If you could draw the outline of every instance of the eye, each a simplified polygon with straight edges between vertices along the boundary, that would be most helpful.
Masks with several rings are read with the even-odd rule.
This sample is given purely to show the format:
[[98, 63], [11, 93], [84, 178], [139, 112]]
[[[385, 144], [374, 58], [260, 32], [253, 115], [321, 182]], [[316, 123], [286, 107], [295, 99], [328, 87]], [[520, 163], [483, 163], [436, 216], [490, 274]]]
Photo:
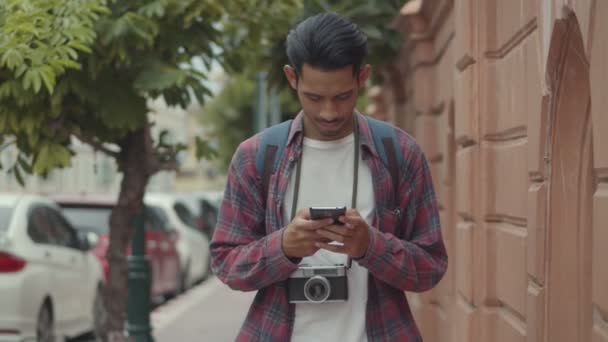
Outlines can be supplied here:
[[320, 96], [312, 95], [307, 95], [308, 99], [314, 102], [317, 102], [321, 100], [321, 97]]
[[342, 101], [347, 100], [351, 97], [351, 94], [342, 94], [344, 95], [339, 95], [337, 98], [337, 99]]

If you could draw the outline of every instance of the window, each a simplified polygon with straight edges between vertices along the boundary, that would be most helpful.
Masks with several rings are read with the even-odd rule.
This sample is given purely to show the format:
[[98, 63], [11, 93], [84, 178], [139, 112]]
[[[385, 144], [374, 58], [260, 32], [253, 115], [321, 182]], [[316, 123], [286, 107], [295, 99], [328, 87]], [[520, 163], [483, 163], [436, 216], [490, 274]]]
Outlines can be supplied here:
[[53, 233], [53, 229], [45, 206], [34, 206], [30, 211], [28, 218], [28, 234], [35, 243], [39, 243], [48, 244], [54, 242]]
[[54, 235], [55, 239], [54, 244], [60, 246], [74, 248], [78, 248], [78, 240], [76, 234], [74, 230], [69, 224], [56, 210], [48, 208], [49, 212], [49, 217], [51, 218], [53, 226], [55, 233]]
[[160, 222], [161, 226], [160, 226], [162, 230], [167, 231], [173, 230], [171, 226], [170, 228], [169, 220], [165, 212], [162, 208], [155, 206], [150, 206], [149, 209], [154, 212], [154, 214], [158, 219]]
[[83, 207], [71, 206], [63, 206], [63, 213], [74, 227], [79, 230], [87, 232], [92, 232], [98, 235], [105, 235], [109, 234], [111, 208], [109, 207], [81, 206]]
[[217, 223], [217, 208], [207, 201], [203, 200], [201, 205], [204, 209], [203, 210], [205, 222], [207, 228], [213, 230]]
[[165, 223], [162, 218], [159, 214], [157, 210], [155, 210], [151, 207], [145, 206], [145, 224], [146, 230], [165, 231]]
[[10, 207], [0, 207], [0, 231], [4, 231], [8, 230], [10, 222], [11, 222], [12, 214], [13, 209]]
[[191, 212], [185, 205], [181, 203], [177, 203], [173, 207], [177, 215], [182, 222], [183, 223], [194, 229], [196, 229], [196, 222]]
[[58, 246], [76, 248], [78, 245], [76, 233], [73, 229], [61, 215], [52, 208], [39, 205], [41, 206], [35, 206], [30, 212], [28, 226], [28, 234], [32, 239], [36, 243], [57, 245]]

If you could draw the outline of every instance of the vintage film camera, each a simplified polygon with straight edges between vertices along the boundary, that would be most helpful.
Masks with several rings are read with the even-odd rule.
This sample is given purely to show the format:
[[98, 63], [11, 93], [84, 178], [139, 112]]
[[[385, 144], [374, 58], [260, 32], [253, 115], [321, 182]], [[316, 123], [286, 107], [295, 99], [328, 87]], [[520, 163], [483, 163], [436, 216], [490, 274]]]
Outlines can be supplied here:
[[347, 266], [343, 265], [327, 266], [314, 266], [302, 265], [288, 278], [288, 297], [290, 303], [314, 303], [337, 302], [343, 302], [348, 300]]

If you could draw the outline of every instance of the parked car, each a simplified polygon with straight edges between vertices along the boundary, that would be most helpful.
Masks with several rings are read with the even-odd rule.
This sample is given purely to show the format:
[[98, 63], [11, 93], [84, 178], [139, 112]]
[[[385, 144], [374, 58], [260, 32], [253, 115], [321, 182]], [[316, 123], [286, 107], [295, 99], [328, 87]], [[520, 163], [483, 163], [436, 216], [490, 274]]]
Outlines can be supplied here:
[[144, 198], [146, 205], [158, 207], [162, 209], [167, 217], [171, 226], [175, 228], [178, 232], [177, 248], [180, 260], [183, 282], [187, 287], [191, 287], [198, 282], [206, 278], [210, 270], [210, 241], [208, 237], [196, 229], [195, 219], [187, 205], [178, 195], [161, 193], [154, 193], [152, 194], [146, 194]]
[[195, 192], [191, 193], [185, 193], [181, 195], [183, 199], [190, 207], [194, 216], [197, 229], [207, 235], [207, 237], [211, 239], [217, 222], [219, 210], [219, 206], [221, 199], [223, 196], [223, 192]]
[[[161, 209], [145, 205], [144, 209], [145, 245], [151, 268], [151, 297], [156, 301], [172, 297], [181, 292], [183, 288], [178, 254], [176, 246], [178, 232], [170, 226], [168, 220]], [[67, 219], [80, 231], [93, 235], [96, 242], [93, 252], [99, 259], [103, 267], [105, 280], [108, 276], [109, 266], [106, 254], [109, 242], [110, 213], [116, 204], [116, 197], [105, 195], [61, 195], [52, 197], [60, 204]], [[131, 250], [129, 245], [126, 252], [129, 256]]]
[[106, 316], [101, 295], [103, 279], [102, 271], [99, 261], [90, 253], [87, 239], [76, 231], [62, 214], [60, 208], [48, 198], [35, 195], [2, 193], [0, 197], [0, 341], [18, 341], [31, 340], [47, 342], [78, 336], [93, 331], [99, 331]]

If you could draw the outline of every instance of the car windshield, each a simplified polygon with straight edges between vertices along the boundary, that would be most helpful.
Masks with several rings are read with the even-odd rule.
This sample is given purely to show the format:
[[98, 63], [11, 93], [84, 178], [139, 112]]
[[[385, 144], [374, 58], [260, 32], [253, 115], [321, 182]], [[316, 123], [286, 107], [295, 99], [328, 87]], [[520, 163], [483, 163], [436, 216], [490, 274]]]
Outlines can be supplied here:
[[63, 206], [63, 212], [73, 226], [78, 230], [95, 233], [99, 235], [104, 235], [109, 233], [109, 223], [111, 211], [111, 208], [103, 207], [81, 207]]
[[8, 230], [12, 215], [12, 211], [13, 211], [12, 207], [0, 206], [0, 232]]

